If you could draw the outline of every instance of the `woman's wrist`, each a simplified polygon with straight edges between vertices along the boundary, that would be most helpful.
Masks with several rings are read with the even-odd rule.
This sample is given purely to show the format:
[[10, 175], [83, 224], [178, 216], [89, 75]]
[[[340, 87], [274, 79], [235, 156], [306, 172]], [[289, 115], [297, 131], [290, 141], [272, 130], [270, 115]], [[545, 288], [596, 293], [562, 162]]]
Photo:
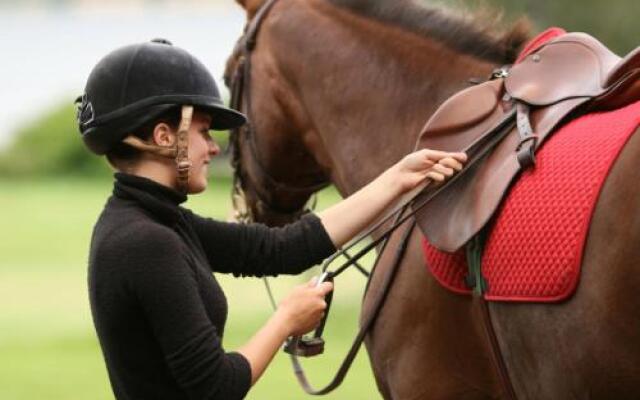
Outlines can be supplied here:
[[406, 187], [402, 174], [401, 161], [393, 165], [389, 168], [380, 176], [381, 180], [381, 185], [385, 191], [393, 196], [394, 198], [403, 194], [410, 190], [411, 188]]
[[273, 325], [273, 329], [277, 331], [280, 336], [282, 336], [283, 340], [289, 337], [294, 330], [292, 324], [291, 320], [284, 310], [278, 308], [274, 313], [268, 322], [268, 324]]

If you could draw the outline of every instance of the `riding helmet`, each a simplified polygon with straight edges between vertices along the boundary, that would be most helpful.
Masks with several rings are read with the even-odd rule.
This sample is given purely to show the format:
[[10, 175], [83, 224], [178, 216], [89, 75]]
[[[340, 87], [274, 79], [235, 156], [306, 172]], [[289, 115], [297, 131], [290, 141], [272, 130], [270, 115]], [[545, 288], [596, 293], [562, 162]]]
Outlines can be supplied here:
[[84, 94], [76, 100], [78, 104], [77, 118], [80, 132], [86, 145], [92, 152], [101, 155], [106, 153], [134, 130], [157, 117], [173, 107], [181, 105], [192, 105], [210, 114], [212, 118], [211, 129], [222, 130], [238, 127], [246, 122], [244, 115], [226, 107], [222, 102], [216, 83], [207, 68], [191, 54], [163, 39], [155, 39], [150, 42], [125, 46], [110, 53], [100, 60], [91, 72], [86, 85]]

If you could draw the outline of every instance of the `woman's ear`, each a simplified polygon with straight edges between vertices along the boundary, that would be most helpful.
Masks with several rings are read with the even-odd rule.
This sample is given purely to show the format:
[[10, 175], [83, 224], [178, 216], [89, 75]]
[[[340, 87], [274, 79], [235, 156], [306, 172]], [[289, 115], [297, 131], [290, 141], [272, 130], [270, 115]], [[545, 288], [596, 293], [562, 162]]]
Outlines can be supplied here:
[[165, 123], [158, 123], [154, 128], [152, 137], [155, 144], [159, 146], [166, 147], [173, 147], [176, 142], [176, 135], [169, 125]]

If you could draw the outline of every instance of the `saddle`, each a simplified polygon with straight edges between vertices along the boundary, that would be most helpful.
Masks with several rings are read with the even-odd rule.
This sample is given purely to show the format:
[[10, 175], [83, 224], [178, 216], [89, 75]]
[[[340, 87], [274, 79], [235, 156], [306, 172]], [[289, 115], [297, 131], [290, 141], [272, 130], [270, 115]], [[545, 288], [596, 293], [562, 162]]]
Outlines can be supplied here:
[[418, 139], [416, 149], [427, 148], [449, 151], [466, 151], [469, 159], [463, 171], [453, 177], [445, 188], [424, 190], [415, 200], [417, 223], [431, 244], [442, 251], [455, 252], [467, 243], [487, 224], [505, 196], [515, 177], [524, 169], [535, 167], [535, 152], [558, 126], [570, 119], [591, 112], [616, 109], [640, 100], [640, 47], [622, 59], [594, 38], [584, 33], [570, 33], [561, 35], [525, 52], [516, 64], [496, 70], [489, 81], [461, 91], [442, 104], [425, 125]]

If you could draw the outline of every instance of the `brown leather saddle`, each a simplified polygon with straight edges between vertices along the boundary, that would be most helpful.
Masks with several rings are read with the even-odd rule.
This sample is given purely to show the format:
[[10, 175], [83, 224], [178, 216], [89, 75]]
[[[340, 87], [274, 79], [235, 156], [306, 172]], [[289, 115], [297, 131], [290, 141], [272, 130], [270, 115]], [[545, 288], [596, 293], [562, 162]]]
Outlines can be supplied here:
[[540, 46], [515, 65], [497, 70], [489, 81], [459, 92], [444, 103], [428, 121], [419, 137], [416, 148], [429, 148], [450, 151], [467, 151], [469, 158], [467, 164], [437, 196], [433, 196], [434, 189], [428, 189], [419, 195], [414, 204], [420, 204], [428, 198], [432, 197], [428, 203], [417, 210], [417, 223], [431, 244], [443, 251], [455, 252], [472, 239], [487, 223], [495, 212], [513, 180], [521, 170], [535, 166], [535, 152], [558, 126], [570, 119], [588, 112], [615, 109], [640, 100], [640, 47], [622, 59], [592, 37], [583, 33], [569, 33], [558, 37]]

